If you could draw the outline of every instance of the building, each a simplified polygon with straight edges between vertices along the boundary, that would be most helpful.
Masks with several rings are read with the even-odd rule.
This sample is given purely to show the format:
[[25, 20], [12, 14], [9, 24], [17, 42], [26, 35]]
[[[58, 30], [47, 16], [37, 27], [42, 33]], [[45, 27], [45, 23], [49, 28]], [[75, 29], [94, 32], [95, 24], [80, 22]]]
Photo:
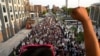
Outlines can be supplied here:
[[96, 25], [97, 27], [100, 26], [100, 3], [95, 3], [97, 4], [93, 4], [90, 8], [90, 16], [92, 20]]
[[55, 11], [59, 11], [61, 9], [57, 6], [53, 5], [53, 8], [51, 8]]
[[33, 19], [37, 16], [35, 14], [34, 11], [34, 6], [32, 5], [30, 5], [30, 18]]
[[32, 5], [30, 5], [30, 12], [34, 12], [34, 6]]
[[34, 5], [34, 12], [36, 12], [41, 13], [42, 11], [42, 5]]
[[41, 14], [42, 13], [45, 11], [47, 11], [47, 7], [46, 6], [38, 5], [34, 5], [34, 12], [37, 13]]
[[47, 11], [47, 6], [42, 6], [42, 12]]
[[30, 5], [29, 0], [24, 0], [24, 6], [25, 10], [24, 10], [26, 18], [27, 17], [29, 17], [30, 7]]
[[26, 20], [28, 16], [25, 12], [27, 11], [26, 8], [26, 6], [28, 2], [28, 0], [0, 0], [0, 42], [6, 41], [7, 40], [13, 36], [25, 26], [25, 20]]

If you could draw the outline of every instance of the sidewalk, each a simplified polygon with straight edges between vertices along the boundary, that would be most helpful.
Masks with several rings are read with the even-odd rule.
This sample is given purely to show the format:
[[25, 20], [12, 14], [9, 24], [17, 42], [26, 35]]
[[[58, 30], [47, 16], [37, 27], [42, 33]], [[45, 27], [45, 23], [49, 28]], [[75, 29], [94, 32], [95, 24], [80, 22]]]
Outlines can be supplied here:
[[24, 38], [25, 40], [25, 38], [31, 30], [23, 29], [20, 31], [11, 38], [5, 42], [1, 43], [0, 44], [0, 56], [8, 56], [13, 50], [13, 48], [17, 47]]
[[[27, 29], [23, 29], [17, 33], [11, 38], [5, 42], [1, 43], [0, 44], [0, 56], [8, 56], [13, 50], [13, 48], [15, 48], [19, 45], [21, 41], [25, 39], [25, 38], [31, 30]], [[39, 20], [38, 18], [39, 22], [37, 22], [31, 26], [35, 27], [33, 26], [38, 25], [36, 24], [43, 20], [44, 19], [39, 18]]]

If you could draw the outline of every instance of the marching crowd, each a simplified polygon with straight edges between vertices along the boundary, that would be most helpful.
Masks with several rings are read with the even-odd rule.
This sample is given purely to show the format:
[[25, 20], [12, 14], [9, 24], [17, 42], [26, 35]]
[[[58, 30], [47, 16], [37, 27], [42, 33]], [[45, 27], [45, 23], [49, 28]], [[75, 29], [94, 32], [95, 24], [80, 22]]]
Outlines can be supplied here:
[[64, 34], [65, 30], [65, 28], [62, 28], [62, 27], [55, 19], [51, 17], [48, 17], [46, 18], [42, 21], [32, 28], [32, 30], [28, 35], [25, 40], [24, 39], [21, 43], [21, 46], [25, 45], [34, 44], [41, 44], [39, 45], [46, 44], [52, 44], [54, 46], [55, 56], [84, 56], [85, 54], [85, 52], [84, 47], [83, 49], [81, 43], [77, 43], [73, 37], [73, 36], [70, 35], [71, 32], [67, 32], [69, 33], [67, 34], [71, 36], [66, 36], [66, 34]]

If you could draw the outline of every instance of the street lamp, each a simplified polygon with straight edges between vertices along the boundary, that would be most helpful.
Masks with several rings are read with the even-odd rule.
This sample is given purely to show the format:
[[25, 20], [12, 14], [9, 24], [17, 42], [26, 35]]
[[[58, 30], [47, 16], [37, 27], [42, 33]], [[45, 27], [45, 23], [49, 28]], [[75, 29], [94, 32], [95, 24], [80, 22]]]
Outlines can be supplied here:
[[96, 31], [98, 35], [98, 29], [99, 25], [98, 27], [99, 23], [99, 19], [100, 13], [99, 7], [97, 7], [98, 11], [98, 15], [97, 13], [98, 17], [97, 15], [96, 26]]

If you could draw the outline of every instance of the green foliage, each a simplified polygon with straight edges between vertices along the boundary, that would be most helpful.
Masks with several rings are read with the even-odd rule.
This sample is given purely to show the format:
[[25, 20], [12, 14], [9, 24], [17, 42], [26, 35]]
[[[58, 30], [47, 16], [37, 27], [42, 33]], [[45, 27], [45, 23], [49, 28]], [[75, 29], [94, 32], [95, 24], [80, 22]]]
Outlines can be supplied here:
[[56, 12], [53, 8], [52, 10], [52, 13], [55, 14], [56, 14]]
[[74, 31], [75, 36], [76, 38], [74, 39], [78, 42], [83, 42], [84, 40], [84, 36], [83, 32], [81, 32], [77, 33], [77, 27], [74, 26], [70, 28], [72, 29], [70, 30]]
[[61, 9], [63, 10], [63, 13], [68, 14], [70, 14], [72, 10], [72, 8], [68, 8], [65, 6], [64, 5]]
[[[65, 6], [64, 5], [61, 9], [63, 10], [63, 13], [70, 15], [73, 8], [68, 8]], [[88, 13], [90, 12], [90, 8], [88, 7], [86, 8]]]
[[66, 15], [67, 12], [67, 8], [68, 7], [64, 6], [61, 8]]
[[77, 28], [73, 26], [71, 28], [72, 31], [77, 32]]
[[77, 35], [77, 27], [73, 26], [69, 29], [72, 30], [74, 33], [76, 37]]
[[90, 9], [88, 6], [86, 9], [89, 15]]
[[70, 16], [72, 9], [72, 8], [68, 8], [68, 13]]
[[76, 37], [77, 38], [75, 38], [77, 42], [83, 42], [84, 40], [84, 36], [83, 32], [79, 32]]
[[43, 15], [47, 13], [48, 12], [44, 11], [42, 13]]

